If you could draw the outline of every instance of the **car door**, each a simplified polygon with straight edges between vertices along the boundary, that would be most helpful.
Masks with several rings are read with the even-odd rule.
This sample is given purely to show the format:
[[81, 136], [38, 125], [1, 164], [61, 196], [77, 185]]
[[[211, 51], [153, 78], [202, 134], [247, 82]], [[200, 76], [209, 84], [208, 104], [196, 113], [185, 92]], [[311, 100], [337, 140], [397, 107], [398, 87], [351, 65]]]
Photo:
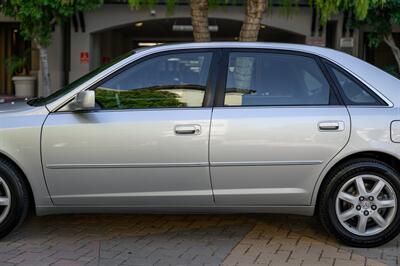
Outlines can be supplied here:
[[208, 105], [212, 83], [210, 76], [212, 61], [216, 59], [212, 50], [188, 50], [156, 54], [141, 60], [115, 73], [88, 89], [95, 90], [97, 110], [78, 112], [71, 111], [68, 105], [49, 115], [43, 127], [42, 138], [42, 150], [44, 171], [47, 183], [53, 202], [57, 205], [143, 206], [184, 206], [211, 205], [213, 201], [209, 172], [208, 151], [210, 123], [212, 108]]
[[348, 142], [350, 130], [350, 121], [348, 111], [338, 100], [336, 91], [318, 59], [308, 54], [281, 51], [255, 50], [230, 50], [225, 52], [227, 65], [226, 80], [220, 87], [222, 93], [218, 97], [217, 105], [213, 110], [210, 140], [210, 154], [211, 174], [216, 205], [309, 205], [314, 187], [319, 176], [325, 166]]

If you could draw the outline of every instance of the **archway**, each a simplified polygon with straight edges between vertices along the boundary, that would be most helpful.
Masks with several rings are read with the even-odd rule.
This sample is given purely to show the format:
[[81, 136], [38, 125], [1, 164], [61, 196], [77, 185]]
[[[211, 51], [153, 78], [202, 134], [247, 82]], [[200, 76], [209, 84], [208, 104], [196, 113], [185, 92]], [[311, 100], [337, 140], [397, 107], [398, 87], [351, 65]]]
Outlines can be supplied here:
[[[136, 48], [143, 46], [149, 46], [161, 43], [166, 43], [189, 42], [193, 41], [191, 22], [190, 18], [164, 18], [136, 22], [102, 30], [92, 34], [92, 53], [93, 55], [91, 67], [94, 68], [124, 53]], [[209, 22], [212, 41], [233, 41], [237, 40], [239, 34], [242, 21], [228, 19], [214, 18], [210, 18]], [[306, 37], [303, 35], [272, 27], [266, 25], [262, 25], [259, 36], [259, 41], [274, 42], [299, 43], [305, 43]]]

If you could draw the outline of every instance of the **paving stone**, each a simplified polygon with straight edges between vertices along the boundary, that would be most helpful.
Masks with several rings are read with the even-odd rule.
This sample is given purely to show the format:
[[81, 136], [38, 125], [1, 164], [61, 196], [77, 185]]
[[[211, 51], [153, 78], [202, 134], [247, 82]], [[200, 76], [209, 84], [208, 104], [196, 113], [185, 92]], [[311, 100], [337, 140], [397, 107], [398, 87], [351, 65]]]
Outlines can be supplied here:
[[[360, 265], [398, 265], [400, 253], [399, 242], [400, 237], [398, 237], [390, 243], [381, 247], [370, 249], [359, 249], [343, 246], [334, 239], [326, 234], [319, 224], [314, 218], [300, 217], [280, 215], [272, 215], [264, 221], [260, 219], [255, 219], [256, 225], [239, 243], [230, 253], [225, 259], [223, 265], [249, 265], [253, 264], [266, 265], [345, 265], [353, 266]], [[258, 258], [253, 263], [252, 258]]]
[[325, 232], [315, 218], [286, 215], [263, 215], [59, 215], [31, 218], [19, 229], [0, 241], [0, 266], [23, 265], [33, 266], [38, 265], [72, 266], [77, 265], [93, 266], [134, 265], [207, 265], [211, 266], [222, 265], [319, 265], [347, 265], [352, 266], [365, 265], [399, 265], [400, 255], [400, 237], [381, 247], [368, 249], [344, 247]]

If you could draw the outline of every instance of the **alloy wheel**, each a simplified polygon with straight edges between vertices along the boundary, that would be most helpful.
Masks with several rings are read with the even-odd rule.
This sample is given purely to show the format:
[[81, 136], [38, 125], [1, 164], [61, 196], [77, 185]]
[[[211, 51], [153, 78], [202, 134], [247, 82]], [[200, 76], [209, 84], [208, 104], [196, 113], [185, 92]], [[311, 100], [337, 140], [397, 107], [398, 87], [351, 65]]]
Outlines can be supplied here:
[[11, 202], [11, 195], [10, 190], [8, 186], [4, 180], [0, 176], [0, 224], [5, 220], [10, 210]]
[[346, 182], [340, 189], [336, 197], [336, 214], [339, 221], [342, 226], [352, 233], [361, 236], [369, 236], [378, 234], [384, 230], [392, 223], [397, 211], [397, 197], [391, 185], [384, 179], [375, 175], [359, 175]]
[[375, 175], [358, 175], [345, 183], [340, 189], [336, 197], [336, 214], [339, 221], [343, 227], [352, 233], [361, 236], [370, 236], [378, 234], [386, 229], [392, 222], [396, 214], [398, 205], [397, 202], [397, 196], [391, 185], [384, 179]]

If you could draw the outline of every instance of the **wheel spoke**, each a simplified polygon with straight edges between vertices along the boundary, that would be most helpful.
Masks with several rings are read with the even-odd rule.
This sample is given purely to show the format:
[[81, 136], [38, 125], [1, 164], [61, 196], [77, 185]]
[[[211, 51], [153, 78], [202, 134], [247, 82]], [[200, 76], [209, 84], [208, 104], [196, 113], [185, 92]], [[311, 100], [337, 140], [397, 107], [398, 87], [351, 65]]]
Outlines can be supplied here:
[[8, 206], [10, 202], [9, 198], [5, 197], [0, 197], [0, 206]]
[[388, 208], [395, 207], [396, 203], [395, 200], [391, 199], [389, 200], [385, 200], [377, 201], [378, 205], [378, 208]]
[[365, 186], [364, 182], [363, 177], [362, 178], [361, 176], [356, 178], [356, 184], [358, 192], [361, 195], [366, 195], [367, 192]]
[[357, 227], [358, 232], [362, 233], [363, 235], [366, 231], [366, 229], [368, 218], [365, 216], [361, 215], [360, 217], [359, 215], [359, 219]]
[[383, 217], [377, 212], [375, 212], [372, 216], [372, 218], [376, 223], [379, 227], [383, 228], [386, 227], [387, 223]]
[[384, 182], [381, 180], [379, 180], [375, 185], [371, 192], [371, 194], [375, 196], [376, 197], [380, 194], [382, 190], [385, 186], [385, 182]]
[[339, 215], [339, 219], [343, 222], [344, 222], [357, 215], [357, 213], [356, 213], [354, 208], [350, 208], [352, 209], [349, 209]]
[[338, 195], [339, 198], [354, 205], [355, 204], [357, 203], [357, 198], [348, 193], [344, 192], [340, 192]]
[[387, 223], [383, 217], [377, 212], [375, 212], [372, 216], [372, 218], [378, 226], [382, 228], [386, 227]]
[[0, 175], [0, 188], [2, 192], [0, 195], [0, 224], [4, 223], [3, 222], [7, 217], [10, 211], [11, 207], [11, 195], [10, 190], [8, 187], [7, 183], [5, 182], [4, 181]]

